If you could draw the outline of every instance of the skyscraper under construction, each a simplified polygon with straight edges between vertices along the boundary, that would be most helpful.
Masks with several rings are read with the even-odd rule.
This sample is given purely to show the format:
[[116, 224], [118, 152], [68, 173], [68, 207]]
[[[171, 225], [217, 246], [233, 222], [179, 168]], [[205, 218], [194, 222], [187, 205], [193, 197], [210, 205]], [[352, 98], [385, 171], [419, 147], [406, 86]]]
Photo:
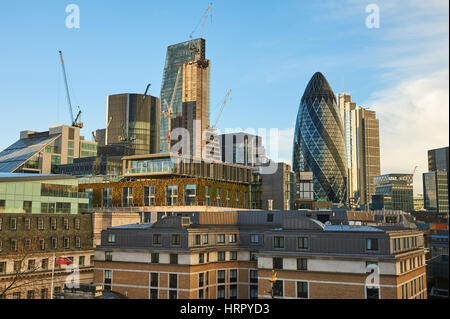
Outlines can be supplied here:
[[200, 38], [169, 46], [167, 50], [166, 59], [161, 89], [161, 116], [160, 139], [160, 152], [169, 152], [171, 147], [178, 141], [177, 137], [172, 135], [172, 140], [169, 148], [168, 140], [173, 130], [177, 128], [185, 128], [189, 133], [189, 148], [182, 150], [183, 154], [188, 154], [200, 157], [206, 143], [202, 139], [202, 134], [209, 127], [210, 96], [209, 92], [210, 88], [210, 61], [205, 58], [205, 40]]

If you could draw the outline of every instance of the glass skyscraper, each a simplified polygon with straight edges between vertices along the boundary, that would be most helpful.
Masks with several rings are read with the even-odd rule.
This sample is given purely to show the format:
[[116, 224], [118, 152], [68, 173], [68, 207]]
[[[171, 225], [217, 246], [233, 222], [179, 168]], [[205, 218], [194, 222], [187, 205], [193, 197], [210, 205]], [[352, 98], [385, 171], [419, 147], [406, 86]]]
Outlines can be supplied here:
[[297, 117], [294, 139], [293, 156], [293, 169], [297, 173], [308, 171], [313, 172], [314, 192], [314, 200], [326, 199], [335, 203], [346, 203], [347, 197], [347, 165], [343, 126], [337, 105], [336, 98], [328, 82], [321, 72], [316, 72], [309, 82], [302, 97]]
[[[178, 127], [182, 127], [188, 130], [190, 134], [191, 156], [195, 150], [199, 156], [201, 151], [205, 144], [201, 142], [201, 134], [209, 125], [209, 117], [210, 61], [205, 59], [205, 39], [195, 39], [189, 41], [169, 46], [167, 50], [166, 59], [161, 89], [161, 116], [160, 139], [160, 152], [169, 152], [168, 137], [169, 119], [164, 117], [163, 113], [167, 108], [166, 102], [170, 106], [173, 97], [173, 117], [171, 120], [171, 131]], [[200, 121], [200, 127], [194, 127], [193, 123], [194, 119]], [[180, 73], [176, 89], [175, 88], [176, 80], [180, 70]]]

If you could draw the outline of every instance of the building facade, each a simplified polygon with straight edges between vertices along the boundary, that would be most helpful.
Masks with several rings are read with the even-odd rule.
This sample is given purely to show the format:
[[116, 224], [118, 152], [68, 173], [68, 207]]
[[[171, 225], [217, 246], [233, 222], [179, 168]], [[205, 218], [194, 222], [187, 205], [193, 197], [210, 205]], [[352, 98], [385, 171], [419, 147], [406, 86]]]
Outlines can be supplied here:
[[277, 164], [277, 171], [272, 174], [266, 174], [262, 175], [261, 191], [262, 205], [263, 203], [262, 209], [267, 210], [290, 210], [294, 207], [295, 187], [295, 174], [292, 170], [290, 165], [281, 162]]
[[309, 82], [302, 97], [297, 117], [294, 136], [293, 157], [293, 168], [296, 173], [307, 171], [313, 172], [315, 199], [323, 198], [336, 203], [347, 203], [347, 165], [343, 125], [337, 105], [335, 96], [328, 82], [321, 73], [317, 71]]
[[150, 95], [134, 94], [117, 94], [108, 96], [107, 103], [107, 124], [105, 139], [105, 145], [112, 145], [120, 143], [125, 143], [129, 144], [129, 155], [159, 153], [159, 144], [160, 116], [161, 104], [159, 99]]
[[[373, 198], [379, 204], [379, 198], [383, 198], [383, 203], [389, 203], [389, 207], [384, 206], [385, 209], [402, 210], [406, 212], [412, 212], [414, 209], [413, 197], [412, 174], [387, 174], [378, 176], [374, 177], [375, 191]], [[383, 209], [378, 206], [372, 209]]]
[[348, 171], [348, 196], [349, 204], [353, 207], [363, 206], [367, 209], [371, 202], [372, 197], [375, 193], [374, 177], [380, 175], [380, 155], [379, 132], [379, 123], [375, 111], [371, 111], [362, 107], [357, 107], [356, 103], [352, 102], [349, 94], [344, 93], [338, 95], [338, 101], [342, 123], [344, 128]]
[[243, 132], [232, 133], [222, 134], [220, 139], [222, 162], [254, 167], [259, 166], [265, 163], [264, 161], [266, 156], [265, 148], [262, 144], [262, 138], [255, 135]]
[[97, 143], [85, 140], [83, 136], [80, 136], [80, 128], [64, 125], [50, 127], [48, 131], [44, 132], [24, 131], [20, 132], [20, 139], [0, 153], [0, 172], [17, 173], [26, 173], [47, 174], [56, 173], [58, 165], [65, 164], [72, 164], [75, 158], [96, 156], [97, 152]]
[[448, 182], [448, 172], [444, 171], [435, 171], [433, 172], [423, 173], [424, 205], [425, 209], [431, 212], [448, 216], [449, 212]]
[[[427, 298], [425, 265], [422, 232], [403, 228], [391, 228], [360, 226], [325, 225], [320, 222], [293, 212], [260, 211], [256, 212], [204, 213], [192, 213], [164, 218], [153, 224], [130, 225], [112, 228], [102, 232], [102, 243], [95, 250], [95, 284], [104, 286], [104, 290], [114, 291], [132, 298], [153, 299], [211, 299], [292, 298], [404, 299]], [[274, 270], [277, 279], [271, 287]], [[376, 281], [372, 280], [375, 272], [378, 276]]]

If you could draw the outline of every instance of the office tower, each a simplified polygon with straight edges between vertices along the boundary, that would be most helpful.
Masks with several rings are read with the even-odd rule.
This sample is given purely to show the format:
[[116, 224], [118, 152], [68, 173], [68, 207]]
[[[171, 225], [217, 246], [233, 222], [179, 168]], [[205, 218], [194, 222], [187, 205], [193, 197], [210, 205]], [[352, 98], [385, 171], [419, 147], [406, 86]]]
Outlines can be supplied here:
[[429, 172], [438, 171], [449, 171], [449, 147], [444, 147], [442, 148], [430, 150], [428, 152], [428, 168]]
[[351, 99], [349, 94], [344, 93], [339, 95], [338, 101], [342, 124], [344, 128], [348, 171], [348, 179], [347, 190], [349, 203], [351, 207], [363, 206], [367, 208], [371, 202], [372, 195], [375, 195], [374, 177], [380, 175], [380, 154], [379, 131], [379, 123], [375, 111], [371, 111], [356, 105]]
[[[372, 206], [373, 210], [384, 209], [402, 210], [406, 212], [410, 212], [414, 210], [412, 176], [411, 174], [386, 174], [378, 176], [374, 177], [375, 193], [372, 200], [374, 202]], [[380, 202], [384, 202], [384, 206], [380, 206]]]
[[261, 194], [263, 209], [287, 210], [291, 210], [294, 205], [295, 183], [295, 174], [292, 170], [290, 165], [280, 162], [275, 173], [262, 175]]
[[84, 140], [84, 136], [80, 136], [80, 128], [64, 125], [50, 127], [48, 131], [42, 132], [37, 132], [28, 130], [20, 132], [20, 139], [0, 153], [0, 172], [21, 173], [36, 173], [45, 174], [56, 173], [58, 165], [63, 164], [71, 164], [76, 158], [96, 156], [97, 150], [97, 143]]
[[449, 214], [448, 182], [448, 172], [444, 171], [432, 171], [434, 172], [423, 173], [423, 179], [424, 201], [424, 208], [429, 211], [439, 214]]
[[337, 105], [335, 96], [327, 80], [321, 73], [317, 72], [313, 75], [306, 88], [299, 107], [294, 136], [293, 169], [298, 174], [305, 171], [313, 172], [315, 199], [326, 199], [335, 203], [346, 203], [347, 195], [347, 165], [343, 126]]
[[107, 123], [105, 145], [112, 145], [122, 143], [127, 144], [129, 149], [129, 155], [139, 155], [155, 153], [159, 153], [159, 136], [160, 114], [160, 99], [149, 95], [135, 94], [118, 94], [108, 96], [107, 103]]
[[222, 134], [220, 139], [221, 145], [222, 162], [255, 167], [264, 164], [266, 154], [264, 146], [262, 144], [262, 137], [243, 132]]
[[[210, 61], [205, 59], [205, 39], [197, 39], [169, 46], [167, 50], [165, 68], [164, 68], [161, 92], [161, 103], [160, 152], [165, 153], [169, 151], [168, 139], [172, 131], [177, 128], [184, 128], [188, 130], [189, 134], [189, 149], [190, 155], [200, 157], [205, 144], [202, 135], [209, 125], [209, 110], [210, 98], [209, 94], [210, 84]], [[177, 137], [172, 135], [171, 147], [176, 143]], [[166, 112], [171, 104], [173, 114], [166, 114]], [[188, 155], [185, 149], [182, 154]], [[170, 119], [170, 133], [169, 130], [169, 117]]]

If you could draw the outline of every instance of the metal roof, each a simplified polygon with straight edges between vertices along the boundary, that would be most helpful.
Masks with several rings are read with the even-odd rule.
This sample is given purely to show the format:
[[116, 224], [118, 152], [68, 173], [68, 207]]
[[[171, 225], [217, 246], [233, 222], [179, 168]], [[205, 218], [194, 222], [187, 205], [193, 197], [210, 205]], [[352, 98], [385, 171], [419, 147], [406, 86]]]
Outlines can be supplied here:
[[35, 174], [29, 173], [31, 174], [25, 173], [6, 173], [0, 172], [0, 182], [4, 182], [25, 181], [41, 180], [70, 179], [75, 179], [75, 177], [73, 176], [68, 175], [50, 174]]
[[366, 226], [361, 226], [341, 225], [325, 225], [324, 227], [324, 231], [340, 231], [345, 232], [349, 231], [360, 232], [385, 232], [381, 229], [375, 228], [376, 227]]

